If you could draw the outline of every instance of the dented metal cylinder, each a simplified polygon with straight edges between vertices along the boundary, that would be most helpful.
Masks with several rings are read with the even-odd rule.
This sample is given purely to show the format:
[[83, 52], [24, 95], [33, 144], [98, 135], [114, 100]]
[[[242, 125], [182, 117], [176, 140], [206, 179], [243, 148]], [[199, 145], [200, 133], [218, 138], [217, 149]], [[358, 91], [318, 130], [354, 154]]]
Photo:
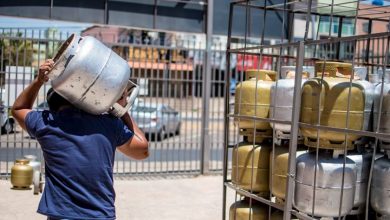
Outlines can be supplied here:
[[[356, 183], [356, 165], [351, 159], [347, 158], [346, 159], [345, 169], [343, 169], [344, 157], [334, 158], [332, 154], [328, 152], [319, 152], [318, 161], [316, 165], [316, 154], [314, 151], [309, 153], [304, 153], [297, 158], [296, 173], [294, 199], [293, 203], [295, 208], [302, 212], [309, 214], [312, 214], [314, 203], [314, 216], [321, 217], [333, 217], [344, 216], [350, 213], [353, 207]], [[314, 191], [315, 193], [315, 200], [314, 197]], [[342, 190], [343, 192], [341, 197]]]
[[355, 162], [357, 170], [356, 177], [356, 186], [354, 200], [354, 211], [357, 211], [353, 214], [360, 214], [364, 209], [366, 202], [367, 189], [368, 185], [368, 181], [370, 169], [371, 164], [372, 154], [368, 152], [365, 152], [361, 153], [352, 153], [347, 156], [347, 157]]
[[[377, 78], [378, 78], [376, 84], [375, 90], [374, 107], [374, 130], [375, 132], [378, 126], [379, 112], [380, 114], [379, 133], [385, 133], [390, 134], [390, 113], [389, 115], [390, 109], [390, 70], [386, 70], [385, 77], [384, 75], [383, 94], [382, 91], [382, 79], [383, 71], [378, 71]], [[380, 138], [380, 147], [386, 150], [390, 150], [390, 138]], [[382, 107], [380, 110], [381, 95], [382, 94]]]
[[[292, 121], [292, 113], [294, 92], [295, 82], [295, 66], [281, 66], [281, 75], [282, 79], [280, 79], [272, 85], [271, 89], [270, 112], [270, 118], [278, 120], [287, 121]], [[291, 125], [287, 124], [274, 123], [270, 123], [272, 128], [275, 129], [276, 138], [281, 139], [290, 139]], [[303, 66], [302, 80], [302, 84], [307, 80], [305, 79], [314, 77], [314, 67], [308, 66]]]
[[371, 191], [370, 198], [370, 202], [372, 207], [376, 212], [386, 216], [390, 216], [390, 160], [387, 154], [386, 156], [380, 158], [375, 161], [372, 176]]
[[112, 106], [118, 101], [129, 82], [130, 76], [130, 67], [126, 61], [98, 40], [90, 36], [80, 37], [72, 34], [63, 44], [53, 59], [55, 63], [54, 67], [48, 75], [51, 80], [52, 86], [55, 91], [71, 103], [81, 109], [92, 114], [100, 114], [109, 111]]

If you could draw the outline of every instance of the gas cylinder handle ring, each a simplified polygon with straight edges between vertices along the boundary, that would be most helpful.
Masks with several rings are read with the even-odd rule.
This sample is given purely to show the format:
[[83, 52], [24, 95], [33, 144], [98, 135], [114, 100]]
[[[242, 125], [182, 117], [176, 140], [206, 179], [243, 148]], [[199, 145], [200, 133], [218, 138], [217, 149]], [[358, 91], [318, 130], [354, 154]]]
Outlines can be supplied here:
[[109, 112], [113, 115], [117, 117], [121, 117], [132, 107], [134, 102], [138, 95], [139, 91], [139, 86], [131, 81], [130, 79], [128, 82], [128, 85], [131, 85], [130, 90], [131, 88], [131, 93], [129, 97], [127, 99], [127, 103], [124, 107], [117, 103], [114, 103]]

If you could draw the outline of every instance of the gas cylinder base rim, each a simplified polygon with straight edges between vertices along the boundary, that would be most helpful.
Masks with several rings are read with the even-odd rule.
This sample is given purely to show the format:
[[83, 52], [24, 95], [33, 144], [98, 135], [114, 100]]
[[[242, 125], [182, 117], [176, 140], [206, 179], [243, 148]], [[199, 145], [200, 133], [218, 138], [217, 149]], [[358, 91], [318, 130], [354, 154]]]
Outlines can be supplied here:
[[29, 186], [14, 186], [10, 189], [15, 190], [31, 190], [31, 187]]
[[[275, 135], [277, 139], [290, 140], [291, 138], [291, 132], [289, 131], [284, 131], [275, 129]], [[303, 136], [300, 134], [298, 134], [298, 140], [303, 140]]]
[[348, 215], [347, 214], [339, 216], [312, 216], [311, 210], [309, 214], [309, 212], [305, 212], [303, 211], [297, 210], [300, 214], [308, 217], [312, 219], [325, 220], [331, 220], [338, 219], [340, 216], [340, 219], [346, 219], [344, 218]]
[[[318, 220], [335, 220], [339, 218], [337, 217], [324, 217], [316, 216], [312, 216], [311, 213], [307, 213], [297, 210], [295, 211], [297, 212], [301, 215], [306, 216], [304, 217]], [[340, 219], [345, 219], [346, 216], [340, 216]]]
[[244, 142], [253, 143], [259, 144], [263, 144], [267, 142], [270, 142], [272, 140], [271, 137], [262, 137], [257, 136], [254, 138], [253, 139], [253, 135], [249, 135], [247, 136], [243, 136], [243, 138]]
[[268, 137], [272, 137], [273, 133], [273, 130], [271, 129], [256, 129], [255, 132], [253, 128], [240, 128], [239, 133], [240, 135], [249, 136], [251, 135], [252, 137], [255, 133], [256, 136]]
[[[321, 139], [318, 141], [320, 142], [318, 147], [321, 149], [338, 150], [344, 150], [345, 148], [345, 143], [344, 141], [336, 143], [332, 142], [331, 140]], [[306, 137], [304, 139], [304, 145], [309, 146], [307, 147], [317, 148], [317, 140], [315, 137], [315, 140], [309, 140], [312, 138]], [[347, 139], [347, 150], [354, 150], [355, 148], [353, 141], [348, 141]]]
[[[275, 144], [281, 146], [286, 145], [287, 147], [289, 146], [290, 138], [281, 138], [275, 137], [273, 140]], [[299, 145], [303, 145], [304, 143], [304, 139], [299, 137], [298, 136], [297, 144]]]
[[359, 215], [364, 213], [365, 211], [365, 205], [364, 205], [357, 207], [353, 207], [353, 208], [349, 214], [347, 215]]
[[[242, 189], [248, 193], [255, 195], [259, 197], [266, 198], [264, 199], [269, 199], [270, 192], [268, 191], [255, 192], [251, 192], [248, 190]], [[244, 196], [246, 195], [244, 195], [239, 192], [237, 192], [238, 195], [246, 197]]]

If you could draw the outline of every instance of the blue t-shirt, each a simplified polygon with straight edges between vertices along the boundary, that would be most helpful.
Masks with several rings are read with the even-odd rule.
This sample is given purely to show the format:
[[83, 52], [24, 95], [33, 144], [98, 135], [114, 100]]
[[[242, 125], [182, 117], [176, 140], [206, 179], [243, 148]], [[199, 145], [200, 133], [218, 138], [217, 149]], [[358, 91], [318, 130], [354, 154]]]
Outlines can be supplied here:
[[45, 188], [38, 209], [39, 213], [55, 218], [78, 219], [115, 219], [115, 209], [114, 205], [115, 195], [113, 187], [113, 167], [116, 147], [125, 143], [134, 135], [120, 119], [107, 114], [99, 115], [92, 115], [74, 108], [69, 108], [56, 113], [48, 111], [38, 112], [33, 110], [27, 114], [25, 122], [28, 133], [40, 143], [45, 161]]

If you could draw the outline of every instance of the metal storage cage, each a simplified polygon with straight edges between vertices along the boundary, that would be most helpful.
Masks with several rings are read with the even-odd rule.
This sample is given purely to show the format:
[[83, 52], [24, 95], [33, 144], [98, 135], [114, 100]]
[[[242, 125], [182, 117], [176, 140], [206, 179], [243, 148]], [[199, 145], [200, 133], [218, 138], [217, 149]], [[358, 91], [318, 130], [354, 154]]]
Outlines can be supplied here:
[[[368, 1], [346, 0], [288, 0], [271, 1], [267, 0], [237, 0], [230, 3], [227, 53], [227, 67], [225, 109], [225, 138], [223, 184], [223, 219], [331, 219], [390, 219], [390, 122], [389, 118], [390, 98], [389, 33], [390, 13], [389, 6], [363, 5]], [[244, 71], [235, 75], [237, 85], [234, 96], [230, 92], [230, 79], [234, 68], [230, 61], [231, 55], [240, 55]], [[236, 10], [245, 10], [245, 27], [234, 25]], [[266, 32], [271, 28], [280, 30], [280, 39], [266, 39]], [[238, 40], [233, 36], [236, 28], [245, 30], [245, 39]], [[267, 26], [267, 19], [281, 19], [282, 26]], [[255, 36], [252, 31], [255, 27], [261, 30], [261, 36]], [[249, 62], [255, 57], [258, 62]]]

